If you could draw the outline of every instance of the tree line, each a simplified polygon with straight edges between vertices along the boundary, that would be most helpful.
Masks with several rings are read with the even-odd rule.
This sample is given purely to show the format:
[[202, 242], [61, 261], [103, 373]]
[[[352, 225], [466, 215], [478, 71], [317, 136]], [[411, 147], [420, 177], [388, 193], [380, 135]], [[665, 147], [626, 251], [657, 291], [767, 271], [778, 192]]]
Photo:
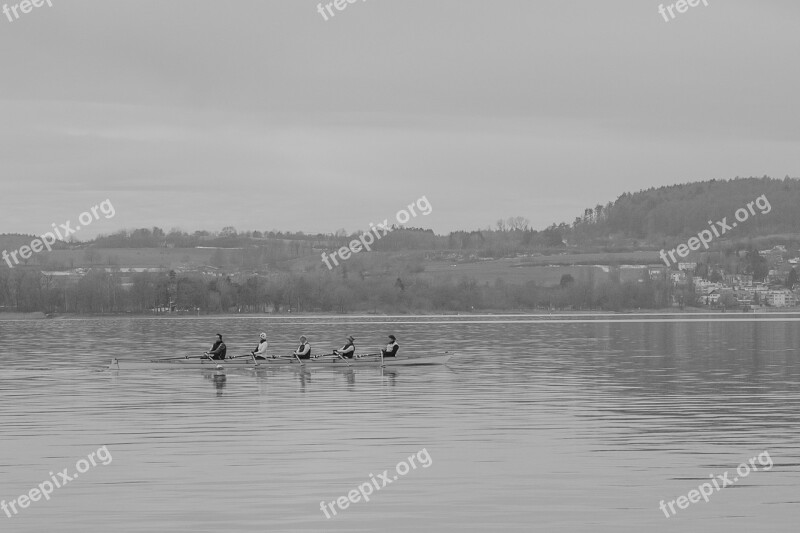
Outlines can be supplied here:
[[[435, 279], [424, 274], [355, 275], [345, 276], [328, 272], [284, 273], [235, 279], [230, 276], [210, 277], [197, 274], [157, 273], [139, 273], [129, 277], [102, 269], [93, 269], [74, 284], [57, 283], [52, 276], [34, 268], [0, 269], [0, 310], [23, 312], [102, 314], [177, 312], [197, 314], [221, 313], [358, 312], [394, 313], [431, 312], [455, 312], [554, 309], [616, 310], [638, 308], [659, 308], [669, 306], [675, 290], [667, 281], [621, 282], [614, 279], [598, 283], [562, 279], [561, 285], [546, 287], [532, 282], [514, 284], [498, 279], [493, 283], [478, 284], [474, 279]], [[677, 296], [689, 305], [696, 301], [690, 287]]]

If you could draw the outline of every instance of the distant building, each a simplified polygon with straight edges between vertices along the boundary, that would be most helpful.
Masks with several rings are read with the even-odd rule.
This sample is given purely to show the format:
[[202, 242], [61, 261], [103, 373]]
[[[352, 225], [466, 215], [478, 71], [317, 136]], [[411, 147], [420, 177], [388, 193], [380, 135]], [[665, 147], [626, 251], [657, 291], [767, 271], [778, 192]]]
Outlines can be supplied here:
[[222, 277], [225, 273], [219, 268], [208, 265], [204, 265], [195, 270], [206, 276]]
[[63, 287], [69, 285], [77, 284], [85, 274], [84, 269], [74, 269], [67, 271], [42, 271], [41, 274], [44, 278], [51, 280], [56, 287]]
[[788, 290], [773, 290], [766, 293], [766, 302], [773, 307], [787, 307], [796, 305], [796, 300], [794, 294]]
[[760, 250], [759, 254], [765, 258], [772, 264], [782, 264], [784, 261], [784, 256], [787, 252], [785, 246], [779, 245], [767, 250]]
[[723, 277], [725, 284], [733, 287], [737, 287], [752, 286], [753, 282], [753, 276], [745, 274], [727, 274]]
[[670, 272], [670, 280], [673, 284], [678, 285], [687, 283], [687, 276], [685, 271], [680, 271], [676, 272], [672, 271], [674, 272]]
[[784, 271], [777, 269], [773, 269], [768, 271], [767, 281], [768, 283], [777, 284], [785, 284], [788, 277], [788, 273]]
[[620, 283], [631, 282], [642, 282], [648, 277], [647, 268], [641, 265], [620, 265], [617, 267], [600, 267], [606, 272], [618, 276], [618, 280]]
[[704, 299], [706, 305], [713, 305], [717, 304], [721, 296], [721, 292], [720, 289], [714, 289], [705, 295]]
[[742, 290], [734, 290], [734, 295], [736, 299], [739, 306], [743, 307], [748, 306], [752, 306], [753, 302], [753, 298], [751, 294], [746, 291]]
[[663, 280], [667, 278], [668, 267], [661, 265], [657, 265], [653, 266], [647, 266], [648, 275], [651, 280]]
[[767, 301], [767, 297], [769, 290], [765, 285], [760, 283], [757, 283], [751, 286], [743, 287], [742, 286], [742, 290], [749, 296], [752, 301], [756, 302], [763, 303]]
[[777, 245], [772, 248], [773, 249], [763, 250], [759, 250], [759, 253], [763, 255], [764, 254], [768, 254], [772, 253], [776, 254], [781, 253], [786, 253], [787, 251], [786, 247], [783, 245]]
[[137, 273], [161, 273], [168, 272], [168, 269], [165, 267], [104, 267], [100, 268], [95, 268], [95, 270], [100, 270], [109, 273], [115, 272], [132, 274]]
[[723, 289], [723, 285], [721, 283], [713, 282], [699, 278], [694, 278], [695, 291], [701, 294], [706, 295], [715, 290]]
[[689, 271], [694, 272], [697, 266], [697, 262], [680, 262], [676, 265], [678, 266], [678, 270], [683, 271]]

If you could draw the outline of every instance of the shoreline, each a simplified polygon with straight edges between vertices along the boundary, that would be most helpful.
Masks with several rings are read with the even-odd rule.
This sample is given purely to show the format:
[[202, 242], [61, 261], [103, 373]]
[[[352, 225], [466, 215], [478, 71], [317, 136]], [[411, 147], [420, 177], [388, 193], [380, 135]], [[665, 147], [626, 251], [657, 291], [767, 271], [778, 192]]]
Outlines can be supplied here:
[[41, 312], [22, 313], [14, 312], [0, 312], [0, 321], [72, 320], [132, 318], [130, 319], [162, 319], [166, 320], [185, 319], [230, 319], [237, 318], [250, 319], [254, 318], [271, 319], [308, 318], [383, 318], [468, 317], [553, 316], [625, 316], [692, 315], [731, 315], [800, 314], [800, 308], [796, 307], [790, 308], [765, 308], [754, 311], [728, 310], [724, 311], [705, 308], [686, 308], [682, 310], [672, 308], [637, 310], [611, 311], [598, 310], [594, 311], [568, 310], [517, 310], [470, 312], [414, 313], [395, 314], [362, 312], [344, 313], [307, 312], [291, 313], [227, 313], [198, 315], [188, 314], [115, 314], [93, 315], [72, 314], [46, 315]]

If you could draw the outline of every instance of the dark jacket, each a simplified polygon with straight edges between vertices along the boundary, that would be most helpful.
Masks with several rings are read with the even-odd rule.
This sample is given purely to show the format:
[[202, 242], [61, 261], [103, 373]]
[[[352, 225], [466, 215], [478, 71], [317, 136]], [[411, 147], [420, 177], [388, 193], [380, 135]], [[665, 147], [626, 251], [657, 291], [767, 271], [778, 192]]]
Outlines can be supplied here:
[[223, 341], [217, 340], [212, 347], [211, 351], [209, 353], [213, 355], [212, 359], [225, 359], [227, 349], [225, 344]]
[[353, 358], [355, 353], [355, 348], [353, 342], [349, 342], [344, 345], [342, 349], [338, 350], [339, 354], [346, 358]]
[[300, 345], [297, 349], [295, 353], [299, 359], [310, 359], [311, 357], [310, 348], [310, 344], [306, 342], [306, 343]]

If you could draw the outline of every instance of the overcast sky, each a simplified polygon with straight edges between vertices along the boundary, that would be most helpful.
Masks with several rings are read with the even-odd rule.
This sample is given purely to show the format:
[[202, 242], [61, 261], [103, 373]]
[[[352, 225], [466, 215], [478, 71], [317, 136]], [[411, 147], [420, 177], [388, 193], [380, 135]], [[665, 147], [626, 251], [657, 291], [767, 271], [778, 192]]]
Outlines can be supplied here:
[[501, 217], [525, 215], [536, 228], [574, 219], [586, 207], [613, 200], [623, 192], [695, 180], [741, 176], [800, 176], [800, 75], [798, 69], [800, 3], [795, 0], [710, 0], [665, 23], [656, 0], [360, 0], [325, 21], [313, 0], [53, 0], [12, 22], [0, 14], [0, 178], [2, 185], [0, 232], [41, 233], [110, 198], [117, 216], [95, 222], [75, 237], [84, 238], [121, 229], [156, 225], [165, 229], [273, 229], [321, 232], [366, 230], [424, 194], [434, 211], [409, 223], [443, 232], [487, 227]]

